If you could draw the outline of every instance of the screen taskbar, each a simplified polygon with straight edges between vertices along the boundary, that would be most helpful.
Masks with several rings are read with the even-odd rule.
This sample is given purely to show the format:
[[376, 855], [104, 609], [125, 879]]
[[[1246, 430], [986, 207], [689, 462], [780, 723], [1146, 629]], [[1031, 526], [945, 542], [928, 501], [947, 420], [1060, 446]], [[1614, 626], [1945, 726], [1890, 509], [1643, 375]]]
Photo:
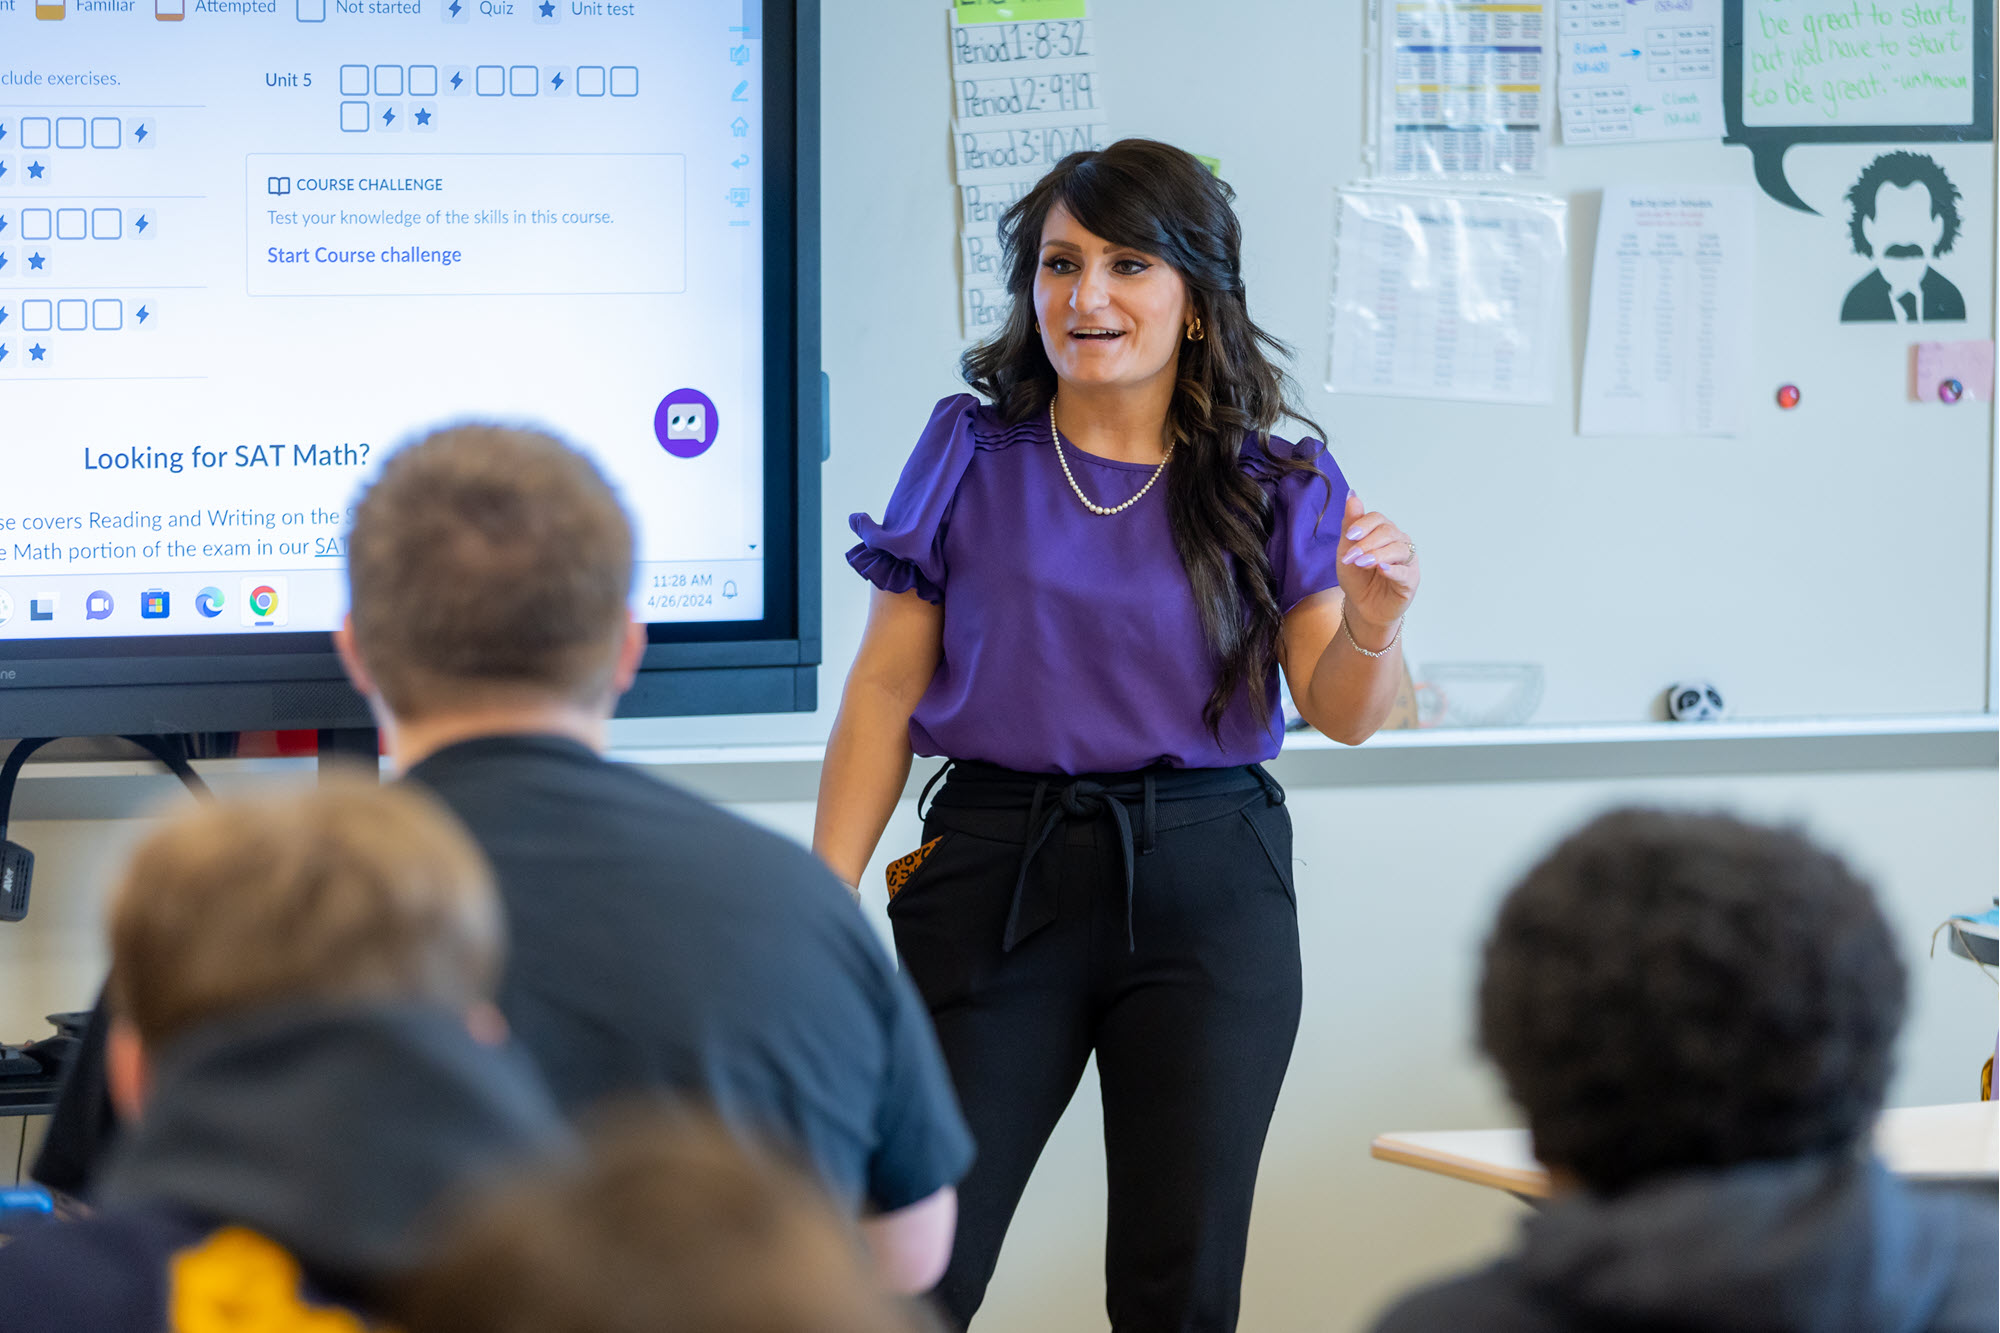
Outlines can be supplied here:
[[[204, 634], [242, 635], [278, 631], [327, 631], [338, 627], [347, 610], [346, 572], [338, 568], [178, 571], [170, 575], [40, 575], [0, 567], [0, 641]], [[636, 567], [631, 603], [634, 618], [643, 623], [757, 621], [763, 617], [764, 571], [762, 559], [642, 562]]]

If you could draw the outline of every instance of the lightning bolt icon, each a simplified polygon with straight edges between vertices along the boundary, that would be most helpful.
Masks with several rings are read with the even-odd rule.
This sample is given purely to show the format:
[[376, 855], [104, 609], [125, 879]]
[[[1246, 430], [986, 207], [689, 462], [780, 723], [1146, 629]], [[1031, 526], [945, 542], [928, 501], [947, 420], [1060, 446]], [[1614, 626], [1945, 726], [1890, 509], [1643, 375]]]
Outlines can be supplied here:
[[142, 305], [135, 314], [137, 318], [142, 325], [149, 316], [149, 311], [146, 306]]
[[143, 232], [149, 224], [148, 218], [143, 214], [138, 217], [135, 225], [140, 232]]
[[391, 124], [396, 116], [393, 108], [388, 108], [384, 110], [382, 118], [385, 126]]
[[559, 71], [551, 77], [551, 86], [559, 91], [563, 83], [563, 77]]
[[[462, 74], [454, 73], [450, 81], [455, 90], [462, 84], [463, 78]], [[455, 0], [453, 8], [454, 13], [458, 7]]]
[[455, 18], [461, 10], [460, 0], [453, 0], [453, 2], [449, 7], [449, 11]]
[[135, 130], [135, 137], [142, 142], [149, 132], [146, 127], [142, 124]]

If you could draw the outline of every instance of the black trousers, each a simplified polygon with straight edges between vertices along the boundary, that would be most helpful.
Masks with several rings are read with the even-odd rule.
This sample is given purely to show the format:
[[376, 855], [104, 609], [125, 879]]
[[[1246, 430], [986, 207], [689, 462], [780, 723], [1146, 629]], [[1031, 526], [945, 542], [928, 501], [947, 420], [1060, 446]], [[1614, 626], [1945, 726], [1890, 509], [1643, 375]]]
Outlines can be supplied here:
[[889, 904], [900, 959], [927, 1002], [979, 1153], [959, 1192], [960, 1220], [951, 1264], [935, 1295], [962, 1328], [980, 1307], [1010, 1220], [1041, 1151], [1095, 1052], [1101, 1085], [1108, 1178], [1107, 1308], [1116, 1333], [1234, 1329], [1258, 1161], [1299, 1023], [1301, 976], [1288, 818], [1281, 789], [1260, 767], [1067, 777], [1021, 774], [983, 764], [956, 764], [925, 821], [926, 854]]

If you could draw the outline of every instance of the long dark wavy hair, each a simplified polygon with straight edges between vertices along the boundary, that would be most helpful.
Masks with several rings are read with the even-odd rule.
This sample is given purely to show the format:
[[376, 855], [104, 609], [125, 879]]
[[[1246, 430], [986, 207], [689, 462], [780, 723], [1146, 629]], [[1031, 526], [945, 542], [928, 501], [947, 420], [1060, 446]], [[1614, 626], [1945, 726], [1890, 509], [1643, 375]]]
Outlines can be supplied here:
[[1216, 683], [1203, 709], [1203, 720], [1218, 739], [1223, 716], [1245, 685], [1259, 727], [1271, 721], [1265, 682], [1276, 660], [1283, 611], [1266, 547], [1275, 522], [1270, 495], [1241, 465], [1245, 440], [1254, 436], [1274, 473], [1306, 472], [1325, 478], [1314, 461], [1264, 451], [1271, 430], [1282, 417], [1297, 420], [1323, 440], [1325, 432], [1293, 405], [1291, 382], [1273, 361], [1291, 350], [1250, 319], [1240, 270], [1241, 228], [1231, 206], [1234, 192], [1182, 149], [1148, 139], [1125, 139], [1103, 150], [1076, 152], [1062, 159], [999, 223], [1012, 309], [1001, 331], [963, 354], [964, 380], [1013, 424], [1045, 412], [1058, 384], [1036, 323], [1033, 292], [1045, 219], [1057, 203], [1097, 237], [1162, 259], [1181, 275], [1206, 336], [1179, 343], [1178, 378], [1166, 420], [1173, 457], [1165, 477], [1171, 529], [1216, 666]]

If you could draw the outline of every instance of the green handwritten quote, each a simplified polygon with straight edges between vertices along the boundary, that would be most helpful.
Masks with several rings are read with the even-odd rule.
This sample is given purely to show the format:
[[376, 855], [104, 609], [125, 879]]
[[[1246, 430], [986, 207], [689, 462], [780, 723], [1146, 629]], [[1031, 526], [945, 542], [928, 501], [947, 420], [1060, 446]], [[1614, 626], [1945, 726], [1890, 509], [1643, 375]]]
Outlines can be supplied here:
[[1744, 9], [1744, 123], [1761, 126], [1822, 124], [1877, 125], [1959, 124], [1972, 119], [1972, 0], [1749, 0]]

